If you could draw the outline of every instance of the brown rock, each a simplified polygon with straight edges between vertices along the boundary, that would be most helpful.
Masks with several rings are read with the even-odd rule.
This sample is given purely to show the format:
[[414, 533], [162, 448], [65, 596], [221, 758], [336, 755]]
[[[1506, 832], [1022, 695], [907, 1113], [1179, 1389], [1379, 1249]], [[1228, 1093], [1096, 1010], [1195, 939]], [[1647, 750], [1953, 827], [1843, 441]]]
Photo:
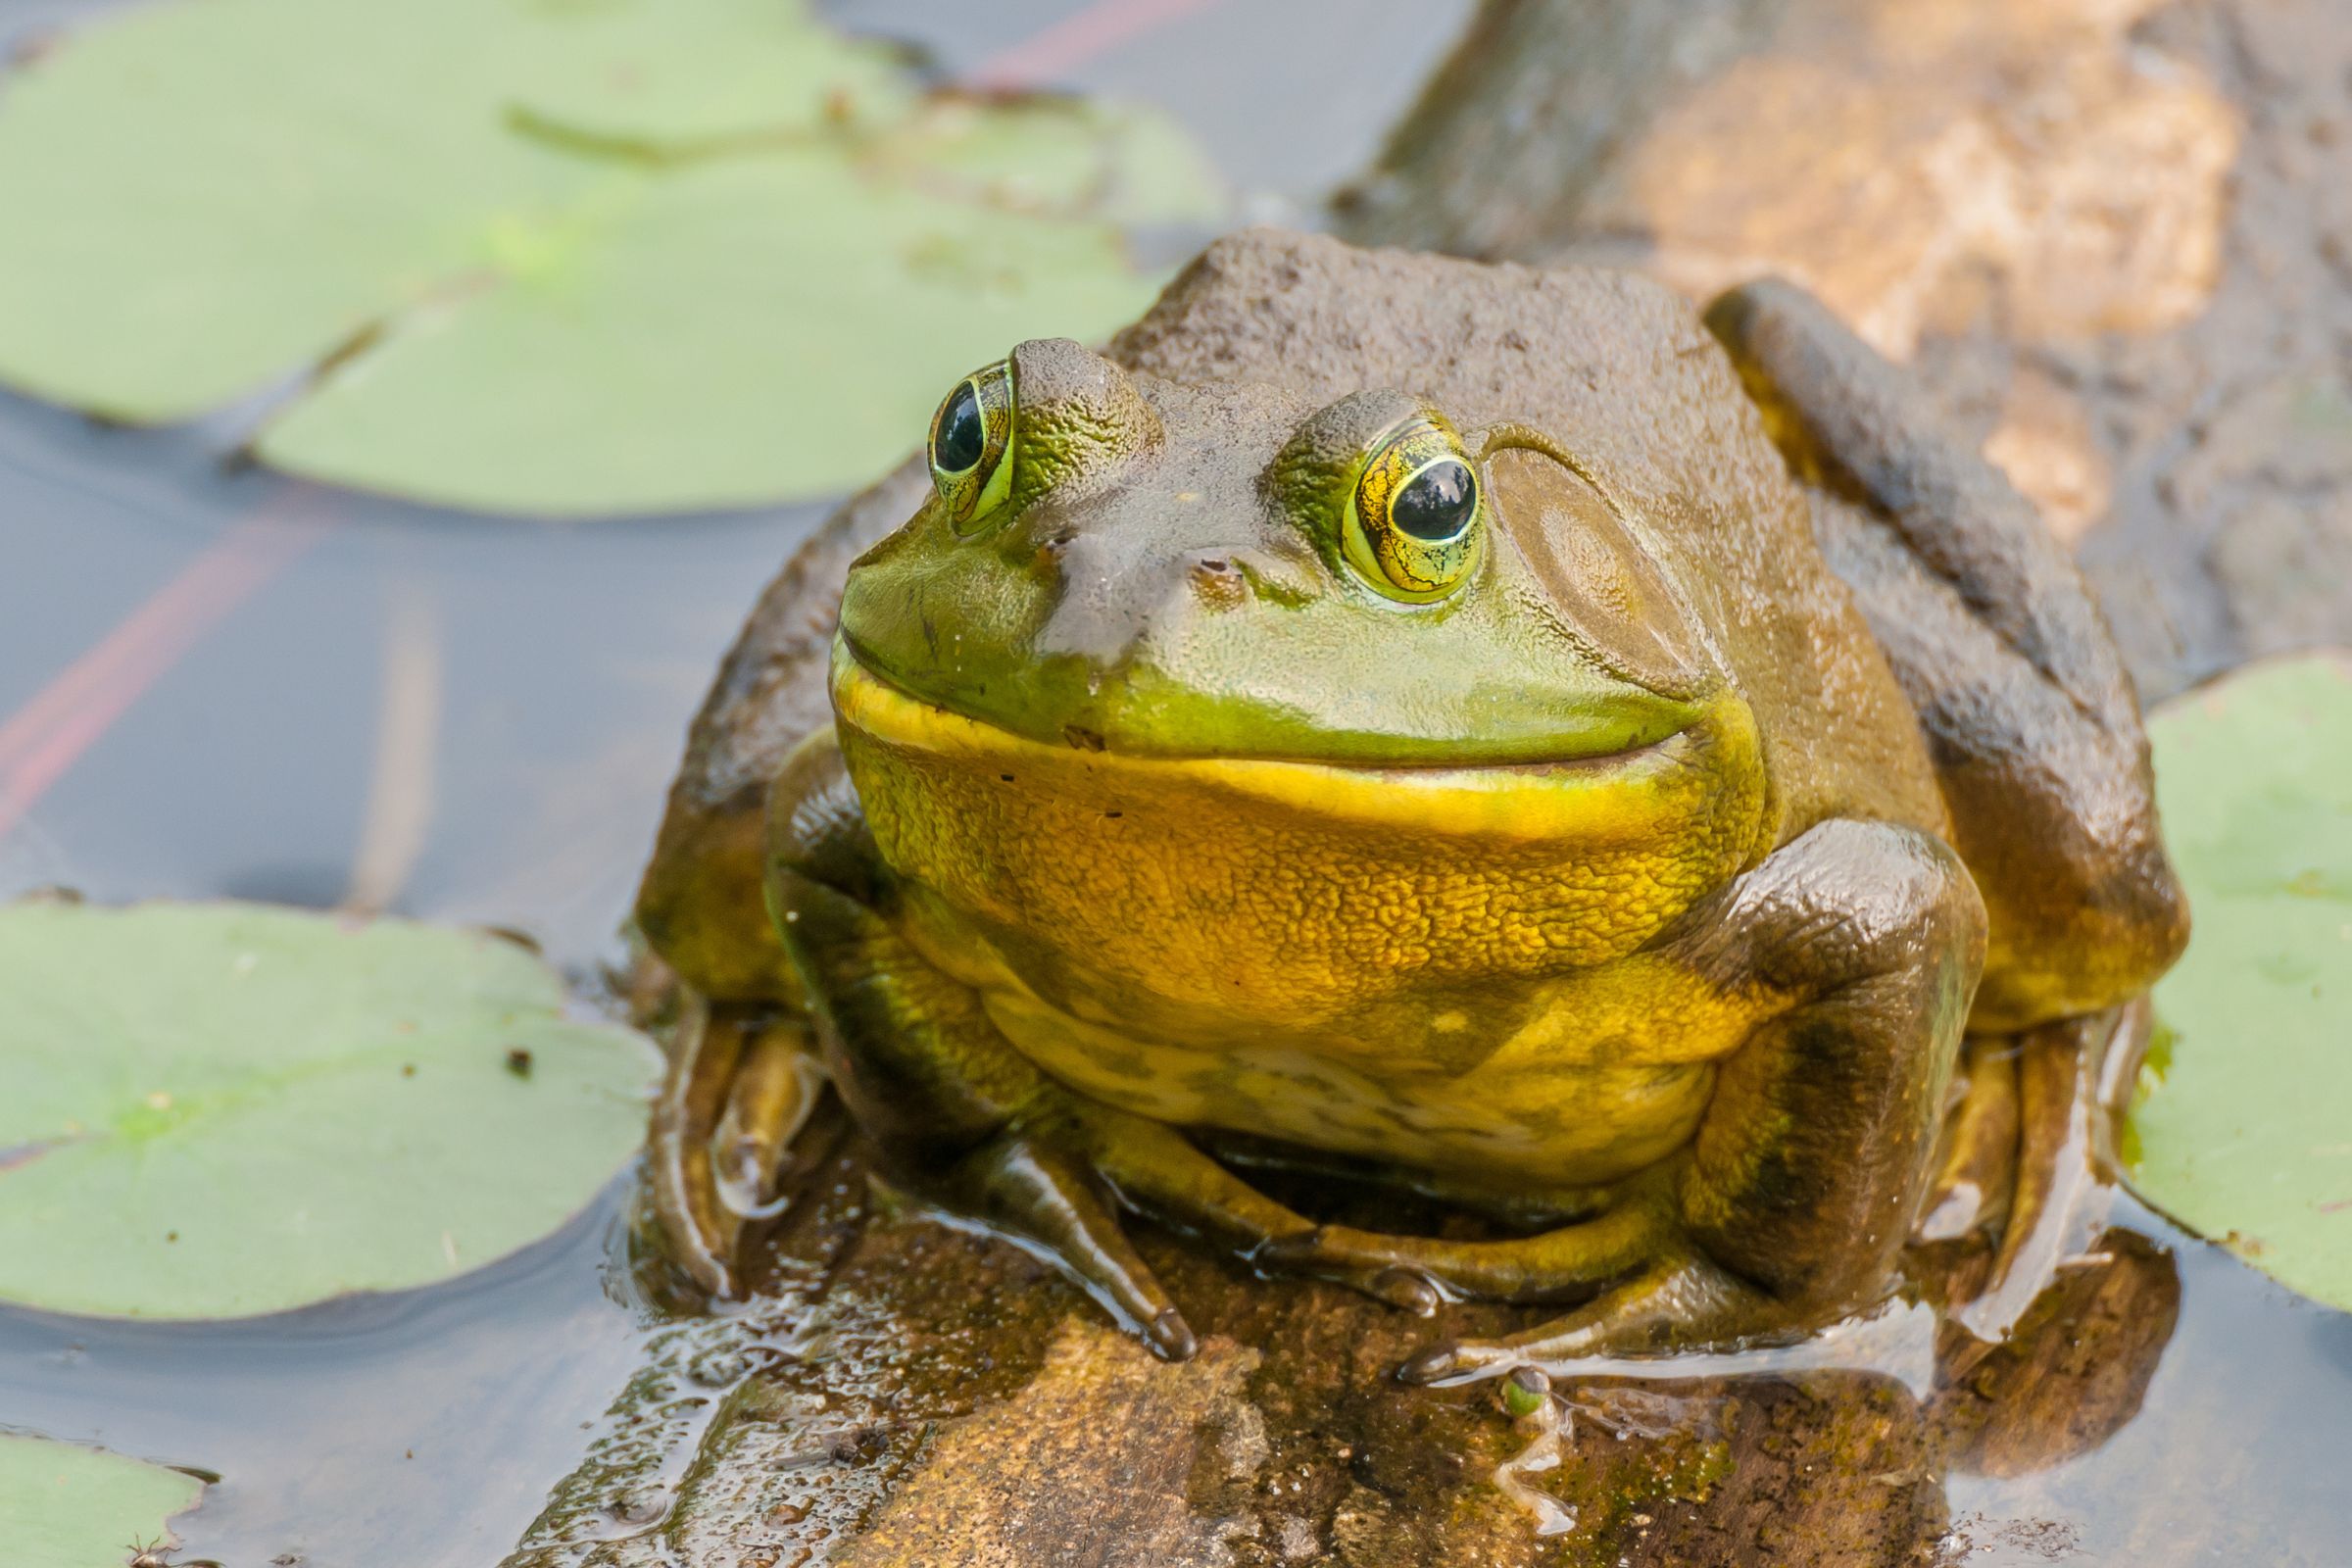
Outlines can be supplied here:
[[2072, 546], [2107, 514], [2112, 492], [2112, 471], [2081, 399], [2045, 371], [2028, 367], [2011, 383], [1998, 425], [1984, 442], [1983, 454], [2005, 473], [2013, 485], [2040, 508], [2043, 517], [2062, 542]]
[[1596, 227], [1647, 235], [1654, 269], [1692, 295], [1708, 295], [1756, 275], [1776, 272], [1806, 284], [1890, 356], [1908, 359], [1924, 329], [1954, 324], [1952, 305], [1971, 306], [1969, 278], [2022, 342], [2177, 326], [2203, 307], [2218, 274], [2225, 179], [2236, 147], [2235, 115], [2191, 67], [2155, 74], [2134, 63], [2121, 37], [2130, 8], [2109, 4], [1875, 4], [1824, 0], [1790, 7], [1773, 48], [1739, 62], [1664, 114], [1592, 206]]
[[844, 1568], [928, 1568], [951, 1563], [976, 1568], [1223, 1568], [1233, 1562], [1230, 1537], [1256, 1530], [1238, 1506], [1197, 1512], [1190, 1498], [1199, 1475], [1213, 1494], [1248, 1487], [1268, 1455], [1262, 1421], [1243, 1391], [1260, 1356], [1226, 1340], [1210, 1340], [1192, 1362], [1172, 1365], [1155, 1360], [1132, 1339], [1104, 1325], [1074, 1320], [1063, 1327], [1034, 1381], [1014, 1398], [956, 1423], [938, 1437], [922, 1469], [888, 1504], [842, 1562]]

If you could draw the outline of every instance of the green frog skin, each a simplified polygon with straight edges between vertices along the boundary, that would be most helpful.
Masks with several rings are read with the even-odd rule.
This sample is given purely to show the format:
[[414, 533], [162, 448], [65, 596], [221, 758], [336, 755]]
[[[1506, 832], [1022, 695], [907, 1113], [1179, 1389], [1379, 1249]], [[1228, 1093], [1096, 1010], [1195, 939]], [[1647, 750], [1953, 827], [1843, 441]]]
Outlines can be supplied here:
[[[1272, 1271], [1306, 1272], [1424, 1309], [1441, 1294], [1564, 1303], [1564, 1316], [1510, 1341], [1432, 1346], [1403, 1375], [1436, 1382], [1529, 1358], [1719, 1345], [1819, 1325], [1882, 1298], [1936, 1180], [1961, 1043], [2115, 1006], [2143, 991], [2184, 944], [2187, 913], [2159, 839], [2137, 706], [2103, 624], [2066, 555], [1995, 470], [1940, 432], [1901, 376], [1793, 288], [1750, 284], [1705, 314], [1631, 273], [1493, 267], [1255, 230], [1214, 244], [1102, 355], [1062, 340], [1024, 342], [949, 391], [916, 463], [846, 508], [768, 593], [699, 721], [639, 907], [643, 929], [709, 1008], [670, 1101], [672, 1213], [720, 1280], [734, 1223], [715, 1193], [773, 1169], [811, 1045], [855, 1114], [930, 1194], [1038, 1246], [1162, 1354], [1189, 1354], [1193, 1334], [1122, 1232], [1123, 1210], [1146, 1213]], [[1546, 1227], [1476, 1242], [1321, 1225], [1266, 1197], [1215, 1152], [1243, 1142]]]

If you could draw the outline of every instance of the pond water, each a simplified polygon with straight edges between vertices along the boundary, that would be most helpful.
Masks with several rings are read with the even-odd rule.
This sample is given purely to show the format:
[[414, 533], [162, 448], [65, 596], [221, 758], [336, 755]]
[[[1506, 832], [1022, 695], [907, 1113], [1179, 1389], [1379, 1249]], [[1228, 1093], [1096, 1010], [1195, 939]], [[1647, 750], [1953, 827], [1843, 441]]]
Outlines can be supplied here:
[[[0, 897], [62, 884], [103, 901], [230, 896], [332, 906], [356, 887], [390, 889], [400, 913], [520, 928], [579, 979], [611, 959], [689, 714], [756, 591], [826, 508], [814, 506], [627, 524], [558, 527], [432, 512], [224, 467], [235, 423], [130, 433], [0, 394], [0, 723], [67, 681], [86, 721], [28, 748], [0, 744]], [[516, 1541], [634, 1366], [657, 1315], [620, 1267], [624, 1182], [555, 1239], [443, 1289], [206, 1328], [95, 1322], [0, 1309], [0, 1426], [91, 1442], [223, 1478], [188, 1530], [188, 1556], [252, 1568], [291, 1552], [310, 1568], [488, 1568]], [[2180, 1324], [2137, 1420], [2089, 1456], [2016, 1482], [1954, 1478], [1953, 1512], [1982, 1520], [1968, 1562], [2158, 1562], [2208, 1509], [2269, 1519], [2277, 1562], [2341, 1563], [2342, 1456], [2352, 1452], [2352, 1317], [2319, 1310], [2144, 1214], [2136, 1222], [2177, 1251], [2184, 1290]], [[1105, 10], [1048, 0], [946, 8], [906, 0], [840, 0], [827, 9], [848, 27], [913, 39], [952, 76], [1046, 66], [1053, 83], [1156, 100], [1190, 124], [1235, 181], [1247, 216], [1309, 222], [1320, 191], [1364, 162], [1469, 11], [1468, 0], [1359, 0], [1341, 28], [1321, 0], [1195, 0], [1124, 7], [1132, 33], [1058, 24]], [[0, 0], [0, 49], [107, 8], [80, 0]], [[2071, 1557], [2004, 1521], [2059, 1520]]]
[[[2013, 1478], [1954, 1474], [1945, 1484], [1954, 1519], [1976, 1547], [1962, 1558], [1969, 1568], [2016, 1568], [2054, 1561], [2168, 1568], [2227, 1560], [2323, 1568], [2345, 1561], [2352, 1507], [2344, 1493], [2343, 1461], [2352, 1438], [2352, 1315], [2320, 1308], [2237, 1261], [2228, 1251], [2184, 1235], [2158, 1215], [2126, 1200], [2115, 1218], [2171, 1250], [2181, 1279], [2180, 1312], [2136, 1417], [2089, 1453], [2041, 1472]], [[2224, 1542], [2231, 1556], [2214, 1555]]]

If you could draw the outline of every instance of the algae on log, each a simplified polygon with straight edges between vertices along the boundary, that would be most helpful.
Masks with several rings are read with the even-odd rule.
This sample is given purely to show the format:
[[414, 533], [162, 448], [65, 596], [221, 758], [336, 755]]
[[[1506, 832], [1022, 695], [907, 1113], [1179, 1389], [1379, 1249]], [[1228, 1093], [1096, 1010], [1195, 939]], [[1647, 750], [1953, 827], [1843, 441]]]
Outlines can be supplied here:
[[1596, 0], [1490, 0], [1371, 173], [1343, 198], [1338, 227], [1346, 238], [1530, 262], [1601, 261], [1640, 267], [1697, 296], [1767, 271], [1805, 282], [1885, 351], [1909, 360], [1938, 402], [2077, 546], [2148, 700], [2255, 655], [2352, 640], [2352, 9], [2328, 0], [1682, 0], [1625, 8]]

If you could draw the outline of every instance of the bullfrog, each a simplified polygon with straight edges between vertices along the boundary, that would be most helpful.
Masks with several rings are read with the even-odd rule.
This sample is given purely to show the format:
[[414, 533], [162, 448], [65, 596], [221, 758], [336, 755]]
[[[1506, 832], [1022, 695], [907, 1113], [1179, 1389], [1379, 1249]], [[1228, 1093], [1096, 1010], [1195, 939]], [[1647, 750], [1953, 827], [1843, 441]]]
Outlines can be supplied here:
[[[1273, 1272], [1333, 1279], [1415, 1311], [1450, 1296], [1558, 1304], [1562, 1315], [1508, 1340], [1432, 1345], [1401, 1375], [1444, 1382], [1528, 1358], [1737, 1344], [1819, 1325], [1881, 1298], [1944, 1172], [1975, 1167], [1955, 1069], [1966, 1045], [2113, 1008], [2143, 991], [2183, 947], [2187, 912], [2160, 837], [2137, 702], [2096, 607], [2032, 506], [1933, 417], [1908, 380], [1796, 288], [1758, 281], [1699, 311], [1635, 273], [1479, 264], [1256, 229], [1215, 242], [1100, 354], [1068, 340], [1024, 341], [946, 390], [917, 456], [820, 528], [760, 602], [697, 722], [639, 904], [640, 927], [697, 1001], [660, 1120], [666, 1208], [700, 1273], [717, 1285], [809, 1098], [809, 1060], [924, 1193], [1042, 1251], [1163, 1356], [1190, 1354], [1194, 1335], [1123, 1229], [1141, 1213]], [[1493, 1219], [1476, 1235], [1401, 1235], [1322, 1222], [1268, 1196], [1260, 1165], [1342, 1170]]]

